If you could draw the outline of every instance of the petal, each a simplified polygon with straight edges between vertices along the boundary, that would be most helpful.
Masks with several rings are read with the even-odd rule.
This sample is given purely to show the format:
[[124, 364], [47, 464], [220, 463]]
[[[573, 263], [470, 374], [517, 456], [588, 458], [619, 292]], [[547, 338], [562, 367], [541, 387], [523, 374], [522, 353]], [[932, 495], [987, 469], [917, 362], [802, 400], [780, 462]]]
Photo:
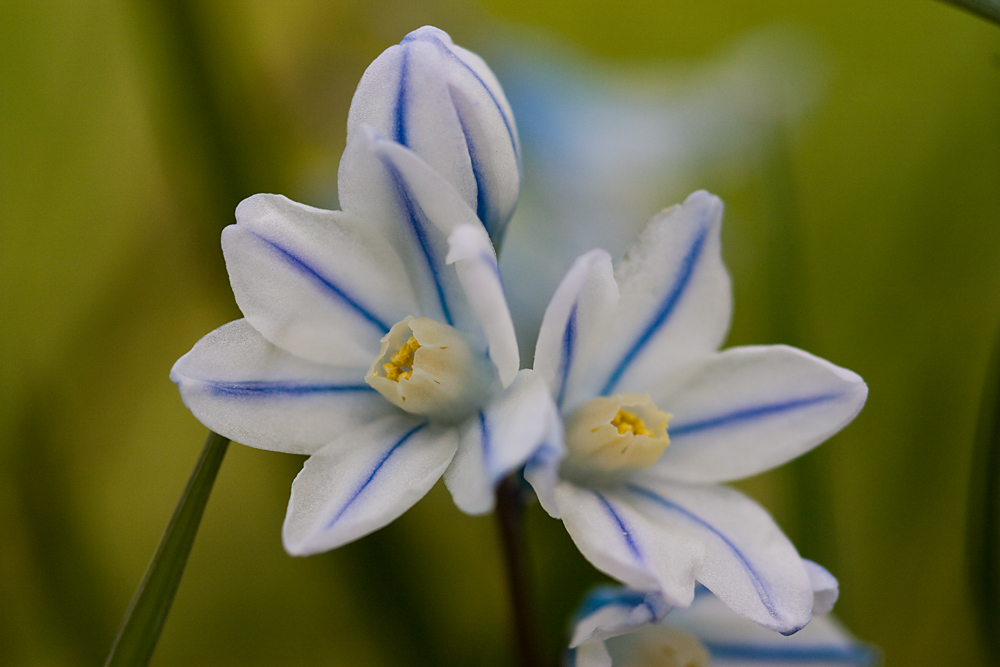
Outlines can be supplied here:
[[631, 632], [646, 624], [661, 620], [671, 608], [659, 594], [642, 592], [623, 587], [601, 586], [591, 591], [575, 613], [574, 626], [570, 647], [574, 648], [587, 641], [600, 641], [607, 638]]
[[464, 224], [456, 227], [449, 237], [449, 251], [445, 261], [449, 264], [455, 264], [459, 279], [473, 312], [478, 319], [487, 341], [489, 357], [497, 368], [503, 387], [509, 386], [518, 372], [520, 365], [517, 343], [511, 316], [504, 294], [493, 246], [482, 226]]
[[797, 349], [784, 346], [755, 346], [734, 348], [712, 355], [670, 376], [652, 392], [654, 400], [661, 409], [673, 414], [668, 430], [671, 442], [662, 456], [648, 472], [660, 479], [690, 482], [715, 482], [743, 478], [778, 466], [808, 451], [833, 435], [850, 422], [862, 408], [867, 395], [867, 386], [857, 374]]
[[[567, 404], [567, 392], [575, 371], [586, 367], [586, 359], [601, 342], [608, 319], [618, 299], [617, 286], [614, 281], [610, 256], [604, 250], [594, 250], [577, 258], [555, 292], [544, 315], [535, 350], [534, 366], [550, 387], [560, 408], [571, 409], [576, 404]], [[593, 395], [585, 395], [575, 402], [587, 401]]]
[[394, 411], [394, 407], [363, 382], [364, 369], [338, 368], [313, 363], [294, 356], [268, 342], [245, 320], [236, 320], [208, 334], [174, 364], [170, 377], [178, 386], [185, 404], [199, 420], [210, 429], [243, 444], [264, 449], [310, 455], [341, 434]]
[[348, 124], [349, 133], [360, 124], [372, 125], [383, 135], [411, 149], [454, 186], [471, 209], [475, 211], [493, 238], [498, 244], [517, 201], [521, 181], [519, 146], [512, 113], [498, 81], [483, 60], [476, 55], [453, 44], [446, 32], [426, 26], [407, 35], [400, 44], [389, 48], [372, 63], [363, 75], [351, 105]]
[[455, 429], [441, 428], [398, 414], [346, 433], [309, 458], [293, 483], [291, 497], [283, 528], [283, 540], [287, 551], [293, 555], [309, 555], [333, 549], [370, 533], [386, 525], [402, 514], [424, 496], [440, 477], [454, 455], [457, 445]]
[[711, 651], [713, 667], [756, 667], [773, 664], [792, 667], [868, 666], [877, 664], [877, 654], [870, 648], [859, 642], [834, 618], [827, 616], [818, 616], [799, 632], [791, 636], [777, 634], [734, 614], [715, 595], [698, 596], [689, 609], [676, 609], [669, 614], [665, 623], [685, 630], [696, 636]]
[[767, 628], [787, 635], [798, 631], [810, 621], [813, 601], [813, 589], [801, 557], [764, 509], [736, 490], [716, 485], [648, 484], [629, 483], [621, 497], [661, 530], [675, 537], [695, 540], [703, 545], [704, 557], [694, 573], [697, 579], [739, 614]]
[[555, 488], [555, 500], [567, 530], [581, 552], [595, 567], [631, 587], [640, 590], [659, 590], [670, 605], [687, 606], [694, 597], [695, 576], [703, 560], [706, 548], [702, 537], [687, 531], [674, 530], [671, 522], [663, 524], [649, 518], [635, 507], [635, 498], [623, 497], [620, 491], [595, 491], [563, 481]]
[[727, 332], [731, 313], [731, 291], [729, 278], [721, 259], [720, 238], [722, 202], [712, 195], [700, 190], [689, 196], [683, 205], [674, 207], [653, 218], [614, 271], [621, 298], [599, 356], [594, 357], [583, 382], [592, 395], [608, 395], [625, 391], [647, 391], [666, 373], [678, 366], [714, 350], [722, 343]]
[[446, 265], [449, 234], [461, 223], [481, 224], [453, 187], [414, 153], [397, 143], [384, 139], [370, 126], [360, 124], [350, 136], [340, 167], [340, 200], [344, 210], [371, 225], [394, 247], [405, 268], [415, 292], [419, 311], [410, 315], [430, 317], [453, 326], [474, 338], [477, 345], [485, 351], [485, 343], [454, 268]]
[[612, 659], [605, 646], [603, 641], [596, 641], [586, 642], [579, 646], [570, 650], [567, 654], [567, 667], [612, 667]]
[[803, 559], [814, 594], [812, 611], [815, 616], [829, 613], [833, 608], [839, 596], [839, 584], [836, 578], [827, 570], [813, 561]]
[[519, 468], [542, 447], [554, 448], [562, 445], [562, 423], [544, 383], [530, 370], [522, 370], [507, 390], [462, 426], [458, 452], [444, 476], [445, 481], [459, 509], [469, 514], [483, 514], [492, 511], [494, 504], [494, 492], [500, 481], [510, 473]]
[[299, 204], [278, 195], [256, 195], [241, 202], [236, 212], [238, 222], [223, 231], [222, 244], [236, 300], [248, 321], [271, 342], [305, 359], [335, 365], [366, 366], [378, 351], [380, 339], [396, 321], [413, 312], [417, 306], [409, 282], [392, 247], [369, 226], [341, 212], [326, 211]]

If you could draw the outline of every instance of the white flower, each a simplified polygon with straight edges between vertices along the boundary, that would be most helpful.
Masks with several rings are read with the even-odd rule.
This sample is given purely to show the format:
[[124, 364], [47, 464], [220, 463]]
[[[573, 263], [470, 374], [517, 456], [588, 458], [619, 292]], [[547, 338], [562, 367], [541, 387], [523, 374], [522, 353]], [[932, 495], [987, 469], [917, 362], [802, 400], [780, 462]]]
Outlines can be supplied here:
[[[501, 108], [482, 110], [482, 95], [499, 100], [491, 87], [477, 93], [461, 76], [484, 77], [480, 60], [454, 46], [441, 31], [425, 28], [404, 39], [402, 62], [392, 84], [391, 57], [384, 56], [369, 71], [355, 99], [354, 118], [338, 176], [342, 211], [323, 211], [274, 195], [256, 195], [239, 204], [236, 223], [223, 232], [223, 247], [235, 297], [245, 317], [208, 334], [170, 372], [187, 406], [208, 428], [252, 447], [312, 455], [295, 481], [283, 531], [285, 547], [292, 554], [305, 555], [334, 548], [389, 523], [420, 499], [442, 475], [460, 509], [472, 514], [491, 511], [494, 487], [505, 474], [520, 467], [538, 446], [550, 451], [560, 439], [561, 425], [545, 385], [529, 370], [521, 371], [513, 326], [501, 286], [494, 247], [476, 212], [476, 192], [458, 192], [449, 180], [467, 168], [489, 180], [478, 193], [512, 195], [502, 174], [480, 169], [474, 155], [502, 132], [511, 151], [512, 128]], [[465, 153], [432, 154], [444, 176], [413, 151], [356, 119], [379, 110], [379, 100], [370, 88], [379, 77], [406, 92], [397, 94], [415, 114], [403, 113], [410, 145], [425, 146], [454, 139], [455, 127], [424, 121], [438, 112], [434, 76], [451, 92], [462, 128], [475, 125]], [[456, 74], [449, 60], [435, 64], [409, 43], [439, 45], [463, 56], [468, 75]]]
[[[659, 596], [618, 587], [601, 587], [589, 594], [578, 611], [567, 663], [570, 667], [755, 667], [778, 664], [789, 667], [867, 667], [877, 663], [877, 652], [853, 638], [834, 618], [825, 615], [828, 609], [825, 605], [813, 609], [817, 615], [805, 629], [789, 638], [769, 631], [731, 612], [720, 600], [704, 589], [700, 588], [690, 608], [671, 610]], [[822, 594], [837, 594], [825, 587], [834, 578], [816, 564], [804, 561], [819, 581], [814, 581]]]
[[551, 455], [530, 460], [525, 472], [547, 512], [561, 519], [582, 553], [598, 568], [635, 589], [660, 592], [669, 604], [684, 607], [693, 601], [696, 581], [705, 585], [734, 610], [764, 626], [788, 634], [809, 622], [814, 596], [805, 564], [764, 509], [737, 491], [717, 484], [762, 472], [808, 451], [850, 422], [863, 405], [868, 390], [858, 375], [787, 346], [745, 347], [715, 352], [727, 333], [731, 308], [730, 282], [720, 254], [721, 201], [706, 192], [696, 192], [681, 205], [655, 216], [616, 268], [605, 251], [595, 250], [578, 258], [558, 288], [546, 312], [537, 346], [534, 367], [549, 385], [566, 423], [566, 459]]
[[371, 64], [361, 79], [350, 109], [348, 128], [350, 132], [363, 123], [373, 126], [383, 135], [412, 150], [454, 186], [468, 205], [476, 212], [495, 243], [499, 244], [517, 201], [521, 182], [519, 143], [513, 115], [496, 77], [479, 56], [453, 44], [449, 36], [437, 28], [426, 26], [408, 34], [401, 43], [388, 49]]

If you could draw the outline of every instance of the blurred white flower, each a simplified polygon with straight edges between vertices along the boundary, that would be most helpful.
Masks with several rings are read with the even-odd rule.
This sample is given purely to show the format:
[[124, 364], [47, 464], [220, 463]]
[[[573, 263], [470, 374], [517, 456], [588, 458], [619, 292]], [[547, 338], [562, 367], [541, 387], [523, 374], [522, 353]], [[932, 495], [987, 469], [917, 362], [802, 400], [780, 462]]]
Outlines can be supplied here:
[[534, 367], [549, 386], [565, 421], [565, 459], [543, 448], [524, 470], [546, 511], [562, 521], [583, 555], [601, 570], [635, 589], [659, 592], [670, 605], [689, 606], [699, 581], [736, 612], [770, 629], [789, 634], [808, 624], [815, 599], [808, 568], [767, 512], [740, 492], [717, 483], [743, 478], [778, 466], [818, 445], [852, 420], [864, 404], [868, 388], [857, 374], [788, 346], [742, 347], [716, 352], [727, 334], [731, 311], [730, 281], [720, 256], [721, 201], [706, 192], [696, 192], [683, 203], [654, 217], [625, 256], [614, 268], [608, 252], [596, 249], [578, 258], [556, 291], [546, 311], [537, 343]]
[[665, 201], [676, 201], [711, 178], [713, 182], [735, 183], [758, 171], [764, 154], [771, 149], [777, 132], [792, 131], [818, 100], [825, 80], [822, 54], [814, 44], [791, 29], [771, 27], [746, 36], [728, 50], [703, 63], [667, 63], [644, 66], [612, 64], [585, 57], [558, 43], [539, 48], [538, 43], [512, 37], [515, 46], [498, 49], [493, 61], [517, 116], [524, 151], [525, 187], [500, 260], [523, 354], [530, 355], [548, 298], [576, 256], [593, 248], [604, 248], [617, 261], [653, 212]]
[[803, 630], [789, 638], [767, 630], [735, 614], [707, 590], [700, 588], [690, 608], [671, 610], [659, 596], [616, 587], [600, 587], [589, 594], [577, 612], [573, 636], [566, 662], [568, 667], [750, 667], [778, 664], [790, 667], [868, 667], [878, 662], [877, 652], [858, 641], [835, 619], [826, 615], [823, 608], [814, 609], [816, 616]]
[[[404, 58], [382, 57], [367, 75], [355, 98], [356, 113], [338, 175], [342, 211], [323, 211], [274, 195], [256, 195], [239, 204], [237, 222], [223, 232], [223, 247], [235, 297], [245, 317], [210, 333], [174, 365], [171, 375], [188, 407], [208, 428], [249, 446], [312, 455], [295, 481], [282, 536], [289, 553], [305, 555], [334, 548], [387, 524], [419, 500], [443, 474], [459, 508], [474, 514], [491, 510], [495, 485], [549, 438], [558, 441], [560, 425], [545, 386], [529, 370], [519, 371], [518, 351], [491, 241], [475, 210], [477, 192], [460, 192], [446, 179], [469, 167], [478, 174], [501, 179], [482, 187], [478, 192], [511, 194], [508, 185], [495, 171], [478, 171], [471, 140], [466, 151], [435, 155], [440, 167], [458, 166], [443, 176], [416, 153], [358, 120], [390, 103], [403, 104], [408, 141], [421, 146], [454, 139], [455, 124], [420, 123], [418, 110], [436, 105], [435, 77], [445, 82], [452, 95], [475, 108], [476, 138], [504, 136], [504, 145], [511, 151], [512, 128], [502, 110], [483, 110], [474, 87], [470, 92], [448, 58], [433, 60], [414, 48], [409, 67]], [[456, 49], [442, 32], [427, 27], [408, 36], [403, 46], [433, 41], [432, 48]], [[378, 79], [404, 92], [382, 99]], [[503, 99], [498, 87], [486, 96], [494, 103]], [[462, 128], [474, 122], [459, 112]]]

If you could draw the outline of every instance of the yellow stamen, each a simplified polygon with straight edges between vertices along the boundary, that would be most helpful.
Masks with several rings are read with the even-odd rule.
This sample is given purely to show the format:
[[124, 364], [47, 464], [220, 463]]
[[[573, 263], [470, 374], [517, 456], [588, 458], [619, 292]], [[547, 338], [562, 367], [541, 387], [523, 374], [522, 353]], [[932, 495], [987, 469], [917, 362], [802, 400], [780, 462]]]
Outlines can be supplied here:
[[401, 347], [395, 354], [390, 357], [390, 363], [383, 364], [386, 379], [396, 382], [402, 379], [408, 379], [411, 377], [415, 351], [421, 347], [415, 337], [411, 336]]
[[565, 434], [570, 463], [583, 470], [623, 471], [647, 468], [657, 461], [669, 443], [667, 425], [671, 415], [658, 409], [648, 394], [628, 393], [592, 399], [578, 408], [567, 418]]
[[610, 422], [611, 426], [617, 427], [618, 434], [623, 435], [627, 432], [631, 432], [635, 435], [653, 436], [653, 434], [646, 426], [643, 420], [634, 413], [620, 408], [616, 415]]

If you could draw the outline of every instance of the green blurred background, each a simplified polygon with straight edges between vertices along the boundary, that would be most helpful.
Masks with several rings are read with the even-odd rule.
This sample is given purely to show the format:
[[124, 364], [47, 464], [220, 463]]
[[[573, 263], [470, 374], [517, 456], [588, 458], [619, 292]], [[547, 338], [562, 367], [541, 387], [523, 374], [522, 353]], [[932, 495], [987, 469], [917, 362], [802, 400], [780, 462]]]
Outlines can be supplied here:
[[[970, 603], [966, 520], [978, 408], [1000, 312], [1000, 29], [942, 3], [878, 0], [820, 3], [785, 0], [673, 2], [552, 1], [120, 2], [0, 3], [0, 555], [0, 664], [100, 665], [202, 445], [206, 431], [185, 409], [167, 375], [171, 364], [206, 332], [237, 316], [217, 238], [242, 196], [275, 191], [314, 205], [331, 205], [351, 94], [367, 63], [413, 28], [434, 23], [465, 47], [486, 52], [505, 34], [545, 34], [613, 67], [704, 63], [763, 25], [789, 25], [824, 55], [823, 91], [810, 112], [766, 151], [704, 165], [683, 184], [712, 189], [728, 201], [724, 252], [735, 282], [734, 344], [790, 342], [860, 373], [870, 385], [869, 405], [846, 431], [792, 466], [740, 484], [769, 508], [806, 556], [827, 564], [842, 582], [837, 613], [860, 638], [880, 645], [888, 665], [981, 665], [986, 661]], [[231, 447], [153, 665], [510, 665], [506, 603], [493, 521], [459, 514], [441, 485], [398, 522], [354, 544], [311, 559], [292, 559], [281, 550], [280, 531], [290, 485], [302, 458]], [[576, 553], [559, 525], [533, 506], [528, 521], [546, 651], [553, 656], [564, 639], [565, 617], [597, 574]], [[664, 184], [665, 206], [684, 194]]]

